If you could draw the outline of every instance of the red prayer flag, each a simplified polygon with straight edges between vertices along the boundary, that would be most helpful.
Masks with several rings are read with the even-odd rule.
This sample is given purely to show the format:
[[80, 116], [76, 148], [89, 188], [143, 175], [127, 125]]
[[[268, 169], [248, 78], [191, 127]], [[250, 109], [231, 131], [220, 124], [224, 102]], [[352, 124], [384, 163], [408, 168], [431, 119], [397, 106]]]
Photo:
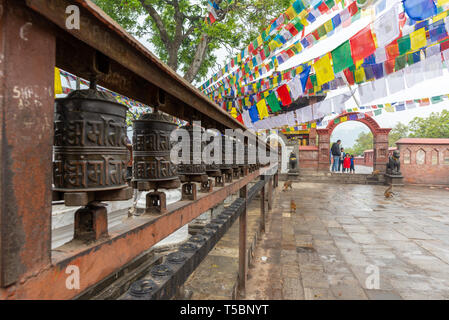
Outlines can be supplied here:
[[392, 59], [394, 60], [398, 55], [399, 57], [399, 48], [396, 40], [394, 41], [385, 47], [386, 55], [387, 55], [387, 59]]
[[319, 40], [320, 39], [317, 28], [316, 30], [313, 31], [312, 34], [316, 40]]
[[351, 53], [354, 62], [361, 60], [367, 57], [375, 52], [376, 48], [371, 31], [369, 24], [368, 26], [363, 29], [356, 34], [350, 39]]
[[293, 35], [291, 36], [295, 36], [299, 33], [298, 31], [294, 26], [292, 23], [289, 23], [287, 26], [287, 30]]
[[390, 74], [394, 72], [395, 64], [395, 59], [391, 59], [384, 62], [386, 63], [384, 63], [386, 74]]
[[354, 77], [352, 71], [347, 68], [348, 69], [344, 69], [343, 71], [347, 80], [350, 85], [354, 85], [355, 81], [354, 82]]
[[283, 85], [277, 89], [277, 91], [278, 95], [281, 100], [281, 103], [285, 106], [287, 106], [291, 104], [292, 102], [288, 89], [286, 84]]
[[358, 10], [357, 6], [357, 2], [356, 1], [352, 2], [348, 7], [348, 10], [350, 14], [350, 16], [354, 16], [357, 12]]
[[319, 7], [318, 5], [318, 10], [323, 14], [327, 12], [329, 9], [325, 3], [324, 0]]
[[236, 121], [238, 121], [243, 124], [244, 124], [242, 117], [242, 114], [239, 114], [236, 119], [238, 120]]
[[448, 49], [449, 49], [449, 41], [444, 41], [446, 42], [442, 42], [440, 45], [440, 51], [444, 51]]
[[212, 25], [216, 20], [212, 13], [209, 12], [209, 18]]

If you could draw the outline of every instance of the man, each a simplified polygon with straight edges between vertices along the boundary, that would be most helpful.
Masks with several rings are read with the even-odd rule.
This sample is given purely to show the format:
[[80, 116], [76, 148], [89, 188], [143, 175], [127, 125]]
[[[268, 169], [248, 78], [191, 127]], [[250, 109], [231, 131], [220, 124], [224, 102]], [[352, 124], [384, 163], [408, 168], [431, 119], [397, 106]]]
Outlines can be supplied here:
[[344, 150], [343, 146], [340, 150], [340, 156], [338, 168], [338, 171], [344, 172], [344, 168], [343, 164], [346, 154], [344, 151]]
[[331, 152], [333, 159], [332, 172], [335, 172], [339, 170], [339, 166], [341, 153], [340, 148], [341, 140], [336, 141], [338, 142], [334, 142], [331, 148]]

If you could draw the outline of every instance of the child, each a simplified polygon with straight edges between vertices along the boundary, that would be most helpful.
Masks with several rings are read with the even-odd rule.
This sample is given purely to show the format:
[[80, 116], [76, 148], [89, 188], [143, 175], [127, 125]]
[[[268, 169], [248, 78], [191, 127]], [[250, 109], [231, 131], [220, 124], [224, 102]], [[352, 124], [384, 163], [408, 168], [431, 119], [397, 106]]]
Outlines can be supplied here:
[[350, 168], [351, 164], [350, 154], [346, 154], [344, 159], [343, 162], [343, 172], [347, 171], [349, 173]]
[[351, 155], [350, 160], [350, 173], [353, 173], [354, 175], [355, 171], [354, 156], [355, 155]]

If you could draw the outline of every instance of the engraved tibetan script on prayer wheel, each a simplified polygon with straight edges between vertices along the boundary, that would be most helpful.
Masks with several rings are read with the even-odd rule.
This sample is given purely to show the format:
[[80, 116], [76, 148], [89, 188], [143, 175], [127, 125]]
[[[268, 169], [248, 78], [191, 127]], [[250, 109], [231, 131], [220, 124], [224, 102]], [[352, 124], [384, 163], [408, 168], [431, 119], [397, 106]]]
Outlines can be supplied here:
[[117, 103], [113, 96], [105, 92], [101, 92], [94, 89], [72, 91], [66, 98], [56, 99], [55, 104], [55, 124], [53, 174], [54, 191], [77, 192], [98, 191], [122, 189], [127, 187], [126, 176], [128, 153], [126, 146], [126, 117], [127, 107]]
[[[190, 176], [199, 176], [206, 175], [206, 166], [202, 158], [202, 152], [205, 144], [202, 140], [202, 134], [204, 133], [204, 129], [197, 127], [195, 128], [191, 125], [187, 125], [180, 128], [187, 131], [189, 135], [190, 139], [190, 153], [189, 160], [185, 162], [182, 159], [181, 162], [178, 166], [179, 175]], [[197, 132], [194, 131], [197, 130]]]
[[170, 189], [179, 187], [180, 183], [176, 165], [170, 160], [170, 152], [172, 145], [170, 141], [171, 132], [177, 129], [177, 125], [171, 120], [170, 116], [158, 112], [143, 114], [138, 120], [133, 121], [133, 155], [134, 159], [133, 166], [133, 182], [138, 183], [149, 183], [149, 189], [158, 188]]

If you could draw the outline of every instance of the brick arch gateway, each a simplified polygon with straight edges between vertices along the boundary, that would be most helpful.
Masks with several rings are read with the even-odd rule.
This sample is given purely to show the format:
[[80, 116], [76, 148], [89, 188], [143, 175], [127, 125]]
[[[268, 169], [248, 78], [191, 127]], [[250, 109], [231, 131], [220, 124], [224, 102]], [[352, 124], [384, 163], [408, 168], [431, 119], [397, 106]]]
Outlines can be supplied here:
[[335, 120], [346, 116], [348, 121], [357, 121], [365, 124], [371, 131], [373, 135], [373, 141], [374, 159], [373, 170], [378, 170], [381, 172], [386, 172], [386, 165], [388, 161], [388, 138], [391, 128], [381, 128], [377, 122], [370, 116], [363, 113], [352, 112], [348, 113], [345, 113], [332, 120], [325, 129], [318, 129], [316, 130], [318, 137], [318, 170], [323, 171], [329, 171], [330, 139], [333, 131], [341, 122], [335, 123]]

